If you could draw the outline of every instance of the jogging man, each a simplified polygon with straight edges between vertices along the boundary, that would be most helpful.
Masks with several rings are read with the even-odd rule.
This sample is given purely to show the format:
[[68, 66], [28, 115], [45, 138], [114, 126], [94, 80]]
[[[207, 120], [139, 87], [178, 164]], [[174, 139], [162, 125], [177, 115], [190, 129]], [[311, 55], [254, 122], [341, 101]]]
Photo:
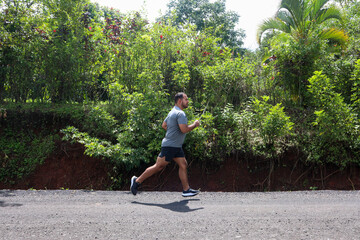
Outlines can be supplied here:
[[189, 185], [187, 173], [187, 162], [182, 147], [186, 134], [200, 125], [199, 121], [197, 119], [193, 124], [189, 125], [186, 115], [183, 110], [188, 107], [189, 101], [187, 95], [182, 92], [175, 94], [175, 105], [170, 112], [162, 124], [162, 128], [166, 130], [165, 138], [162, 141], [161, 151], [155, 164], [147, 168], [139, 177], [133, 176], [131, 179], [131, 184], [130, 191], [136, 196], [139, 185], [145, 180], [151, 176], [165, 168], [172, 160], [177, 163], [179, 167], [179, 177], [181, 181], [183, 189], [182, 197], [189, 197], [197, 195], [200, 191], [191, 189]]

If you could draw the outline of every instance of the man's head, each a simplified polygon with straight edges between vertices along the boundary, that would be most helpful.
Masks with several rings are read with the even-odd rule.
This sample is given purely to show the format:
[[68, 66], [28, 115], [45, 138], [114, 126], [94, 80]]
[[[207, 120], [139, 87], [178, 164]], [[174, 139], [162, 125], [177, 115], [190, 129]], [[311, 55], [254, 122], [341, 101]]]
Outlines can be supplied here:
[[184, 109], [188, 107], [189, 100], [188, 99], [187, 95], [185, 93], [181, 92], [180, 92], [175, 95], [175, 106], [176, 104], [179, 108]]

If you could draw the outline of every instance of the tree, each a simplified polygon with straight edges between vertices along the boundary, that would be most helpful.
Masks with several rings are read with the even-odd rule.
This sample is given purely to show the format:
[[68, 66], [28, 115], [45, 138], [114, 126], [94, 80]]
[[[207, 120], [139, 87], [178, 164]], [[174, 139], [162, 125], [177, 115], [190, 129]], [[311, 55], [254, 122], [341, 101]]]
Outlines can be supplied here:
[[261, 43], [262, 34], [269, 30], [273, 30], [283, 32], [291, 35], [292, 38], [299, 42], [302, 42], [307, 45], [313, 38], [317, 38], [325, 40], [330, 40], [343, 45], [347, 42], [348, 37], [343, 30], [335, 28], [319, 29], [324, 22], [334, 19], [342, 20], [341, 13], [339, 9], [334, 6], [327, 7], [327, 3], [331, 0], [282, 0], [279, 9], [274, 17], [264, 21], [264, 22], [259, 28], [257, 34], [258, 43]]
[[[274, 17], [267, 20], [259, 27], [257, 35], [258, 42], [261, 43], [264, 34], [271, 30], [274, 35], [271, 41], [272, 55], [276, 55], [275, 68], [278, 73], [278, 77], [276, 79], [288, 93], [291, 100], [305, 106], [309, 103], [309, 97], [306, 88], [309, 79], [315, 70], [320, 66], [319, 61], [325, 53], [326, 46], [325, 44], [338, 45], [344, 48], [348, 41], [348, 37], [343, 30], [335, 27], [326, 27], [324, 23], [329, 22], [334, 19], [337, 20], [342, 20], [341, 12], [335, 5], [327, 5], [330, 0], [282, 0], [279, 9]], [[341, 50], [341, 48], [328, 48], [326, 51], [336, 51]]]
[[2, 1], [0, 5], [0, 101], [7, 97], [13, 99], [17, 102], [25, 102], [36, 90], [33, 77], [37, 72], [37, 68], [39, 64], [39, 44], [41, 44], [42, 38], [39, 33], [37, 26], [40, 19], [40, 15], [38, 9], [37, 10], [39, 1], [34, 1], [27, 0], [21, 1], [18, 0], [14, 1]]
[[[356, 61], [360, 58], [360, 27], [359, 23], [360, 19], [360, 2], [356, 2], [346, 1], [347, 3], [343, 5], [342, 12], [343, 20], [338, 23], [346, 32], [349, 36], [349, 41], [346, 50], [342, 51], [341, 54], [337, 53], [337, 54], [333, 56], [329, 55], [328, 59], [328, 63], [324, 64], [325, 68], [323, 72], [325, 75], [330, 76], [335, 87], [336, 92], [341, 93], [346, 103], [350, 104], [353, 85], [353, 81], [351, 81], [352, 75], [356, 65]], [[340, 48], [334, 44], [332, 47], [335, 48]]]
[[[315, 119], [312, 123], [313, 127], [312, 132], [307, 140], [305, 144], [305, 148], [309, 155], [307, 160], [310, 161], [320, 163], [333, 163], [341, 167], [345, 167], [350, 163], [359, 161], [359, 128], [357, 116], [349, 104], [345, 103], [344, 99], [339, 93], [335, 92], [335, 87], [329, 78], [321, 72], [315, 72], [313, 76], [309, 80], [308, 90], [313, 96], [313, 102]], [[356, 80], [356, 73], [354, 73], [354, 80]]]
[[94, 88], [94, 81], [103, 70], [99, 62], [101, 59], [101, 47], [96, 43], [103, 40], [102, 30], [100, 26], [90, 18], [88, 10], [89, 0], [78, 0], [74, 1], [68, 0], [43, 0], [43, 7], [44, 20], [43, 26], [48, 38], [48, 44], [42, 45], [42, 60], [41, 73], [45, 81], [45, 87], [48, 93], [48, 97], [53, 102], [76, 101], [81, 102], [88, 98], [92, 89]]
[[243, 29], [235, 29], [240, 17], [236, 12], [230, 11], [226, 11], [226, 0], [218, 0], [212, 3], [208, 0], [172, 0], [168, 5], [168, 11], [161, 19], [165, 20], [171, 18], [174, 14], [175, 18], [175, 25], [179, 26], [188, 23], [196, 25], [197, 31], [202, 31], [207, 30], [216, 37], [222, 38], [219, 43], [220, 45], [229, 47], [235, 50], [239, 50], [242, 46], [245, 35]]

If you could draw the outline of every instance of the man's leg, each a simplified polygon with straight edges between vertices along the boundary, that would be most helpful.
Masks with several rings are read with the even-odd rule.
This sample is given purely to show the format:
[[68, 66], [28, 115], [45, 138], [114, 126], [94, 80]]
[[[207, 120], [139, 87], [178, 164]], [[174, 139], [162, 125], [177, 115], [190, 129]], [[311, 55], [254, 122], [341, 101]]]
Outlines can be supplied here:
[[188, 180], [187, 169], [188, 164], [187, 163], [186, 159], [183, 157], [179, 158], [174, 158], [173, 160], [178, 164], [179, 168], [179, 177], [181, 181], [182, 185], [184, 191], [188, 190], [190, 188]]
[[165, 161], [165, 157], [159, 158], [161, 157], [158, 157], [156, 163], [153, 165], [147, 168], [136, 180], [136, 182], [140, 184], [148, 178], [158, 172], [165, 168], [169, 163], [170, 162]]
[[179, 157], [181, 158], [176, 158], [172, 159], [179, 165], [179, 177], [181, 181], [183, 189], [182, 196], [185, 197], [189, 197], [196, 196], [200, 192], [199, 190], [195, 190], [190, 188], [188, 180], [187, 169], [188, 165], [186, 160], [185, 157]]

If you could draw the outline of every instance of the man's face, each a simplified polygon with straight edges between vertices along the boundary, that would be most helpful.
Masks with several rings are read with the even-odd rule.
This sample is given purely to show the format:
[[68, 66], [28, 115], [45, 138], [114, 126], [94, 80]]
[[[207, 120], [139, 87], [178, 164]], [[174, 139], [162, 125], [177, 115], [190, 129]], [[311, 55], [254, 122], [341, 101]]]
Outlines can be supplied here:
[[183, 109], [187, 108], [189, 103], [189, 102], [188, 98], [186, 94], [184, 94], [182, 100], [181, 98], [181, 103], [180, 104]]

